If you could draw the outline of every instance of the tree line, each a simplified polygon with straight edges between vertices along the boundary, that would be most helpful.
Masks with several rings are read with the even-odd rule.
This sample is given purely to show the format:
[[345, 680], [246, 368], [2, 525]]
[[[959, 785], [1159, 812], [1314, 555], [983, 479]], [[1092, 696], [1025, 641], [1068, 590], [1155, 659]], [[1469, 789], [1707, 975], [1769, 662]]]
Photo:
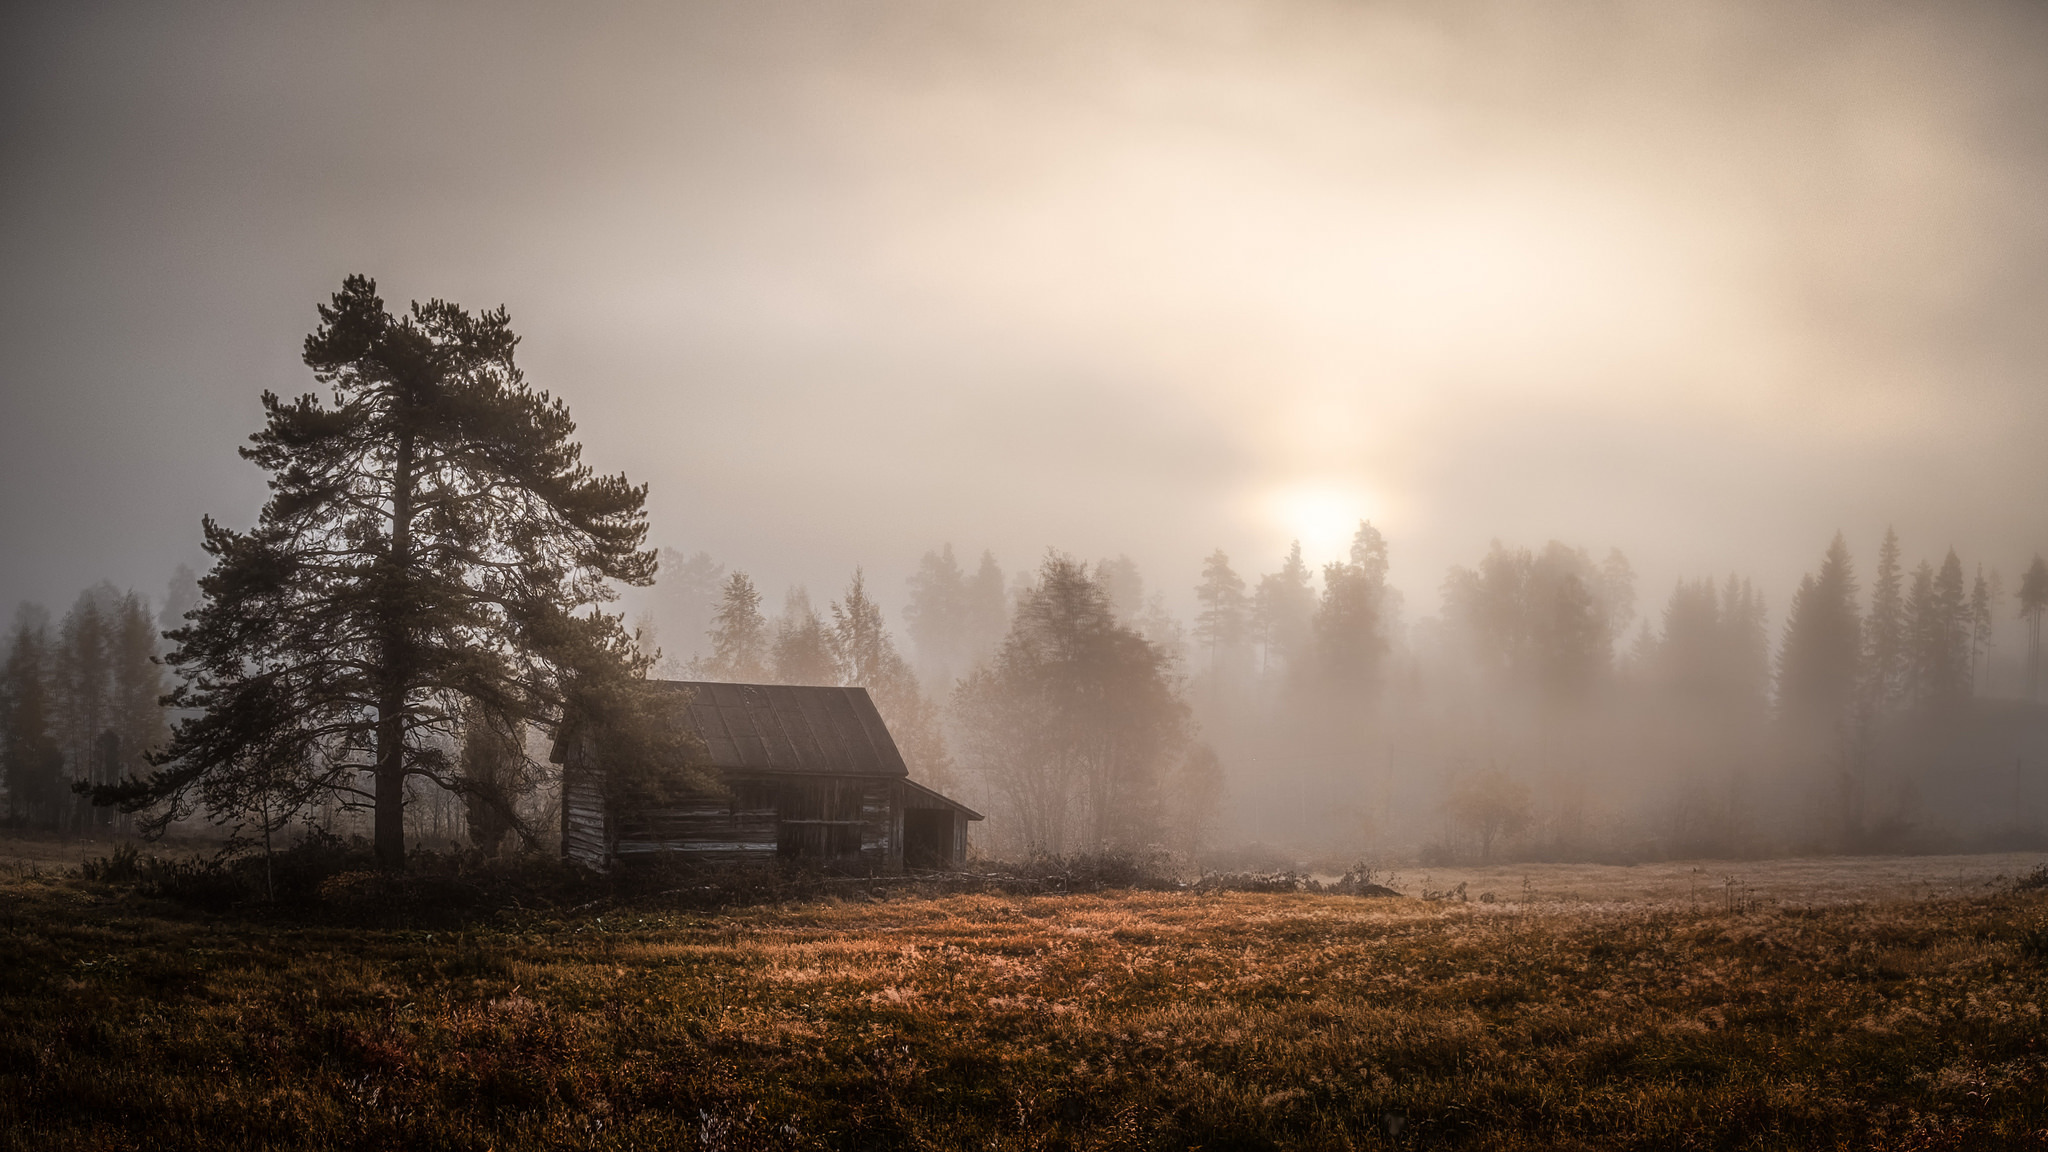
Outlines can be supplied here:
[[[79, 832], [122, 824], [120, 816], [104, 808], [96, 809], [72, 790], [75, 781], [107, 785], [145, 766], [144, 754], [162, 744], [169, 730], [160, 700], [167, 687], [161, 657], [159, 619], [144, 596], [102, 582], [84, 590], [57, 622], [39, 605], [23, 604], [16, 610], [6, 641], [4, 667], [0, 667], [0, 780], [5, 780], [8, 821], [16, 826]], [[162, 616], [173, 620], [190, 603], [191, 573], [182, 569], [163, 605]]]
[[[1627, 556], [1550, 542], [1537, 549], [1495, 541], [1480, 558], [1446, 572], [1434, 612], [1415, 619], [1389, 580], [1391, 548], [1374, 526], [1362, 522], [1344, 557], [1313, 569], [1295, 544], [1271, 572], [1242, 576], [1221, 549], [1206, 556], [1193, 584], [1195, 615], [1183, 626], [1124, 556], [1086, 564], [1055, 555], [1037, 573], [1008, 582], [993, 555], [969, 571], [946, 545], [924, 555], [906, 588], [907, 658], [891, 658], [875, 687], [923, 675], [913, 738], [945, 749], [944, 766], [1003, 818], [986, 831], [1006, 846], [1043, 848], [1242, 839], [1385, 843], [1404, 832], [1488, 855], [1502, 842], [1561, 856], [1593, 854], [1624, 842], [1665, 854], [1859, 846], [1912, 799], [1911, 757], [1996, 761], [1988, 720], [1970, 718], [1987, 685], [1999, 619], [2024, 621], [2032, 638], [2048, 605], [2048, 564], [2034, 563], [2010, 598], [1996, 572], [1967, 567], [1953, 551], [1908, 570], [1895, 533], [1880, 544], [1867, 597], [1844, 539], [1838, 536], [1791, 595], [1780, 625], [1755, 581], [1737, 574], [1678, 580], [1656, 612], [1638, 614], [1638, 580]], [[858, 678], [828, 654], [847, 609], [837, 602], [827, 624], [797, 588], [773, 622], [762, 617], [750, 582], [728, 582], [708, 609], [712, 649], [697, 674], [852, 683]], [[2027, 647], [2030, 698], [2040, 682], [2038, 638]], [[1237, 812], [1219, 814], [1227, 767]], [[1292, 808], [1295, 827], [1254, 819]], [[1896, 794], [1877, 802], [1882, 777]]]

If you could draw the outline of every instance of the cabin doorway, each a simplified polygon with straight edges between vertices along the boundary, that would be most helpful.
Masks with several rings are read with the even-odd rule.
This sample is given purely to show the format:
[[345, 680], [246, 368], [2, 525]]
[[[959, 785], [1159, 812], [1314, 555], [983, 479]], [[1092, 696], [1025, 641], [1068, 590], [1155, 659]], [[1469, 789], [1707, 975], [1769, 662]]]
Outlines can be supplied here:
[[914, 808], [904, 811], [904, 846], [906, 867], [949, 870], [956, 862], [955, 815], [951, 810]]

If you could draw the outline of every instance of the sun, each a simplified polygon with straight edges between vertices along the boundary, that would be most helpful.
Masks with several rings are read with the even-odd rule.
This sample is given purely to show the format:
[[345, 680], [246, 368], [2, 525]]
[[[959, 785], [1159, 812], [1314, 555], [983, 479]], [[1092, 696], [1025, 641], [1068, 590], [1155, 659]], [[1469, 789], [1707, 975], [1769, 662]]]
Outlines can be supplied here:
[[1358, 485], [1321, 482], [1291, 485], [1274, 490], [1266, 500], [1266, 518], [1290, 539], [1300, 541], [1304, 555], [1312, 564], [1345, 558], [1360, 521], [1372, 519], [1379, 511], [1378, 502], [1370, 492]]

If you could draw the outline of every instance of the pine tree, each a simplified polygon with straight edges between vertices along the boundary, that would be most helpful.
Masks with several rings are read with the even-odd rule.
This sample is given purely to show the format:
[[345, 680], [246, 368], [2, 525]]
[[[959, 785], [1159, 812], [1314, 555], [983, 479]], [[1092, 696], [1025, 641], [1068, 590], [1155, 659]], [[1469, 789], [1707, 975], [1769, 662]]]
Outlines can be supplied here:
[[1836, 533], [1816, 575], [1804, 576], [1791, 602], [1779, 657], [1778, 698], [1781, 716], [1792, 725], [1811, 731], [1825, 731], [1846, 720], [1855, 692], [1861, 665], [1861, 627], [1855, 601], [1856, 588], [1853, 566], [1843, 535]]
[[329, 797], [372, 807], [374, 848], [384, 866], [403, 866], [407, 786], [466, 787], [445, 751], [460, 728], [458, 709], [470, 702], [504, 722], [577, 723], [606, 734], [609, 775], [622, 786], [693, 779], [688, 741], [657, 721], [641, 658], [618, 617], [599, 610], [614, 595], [608, 581], [648, 585], [657, 565], [645, 542], [644, 488], [585, 466], [566, 405], [531, 387], [513, 361], [517, 342], [504, 309], [474, 315], [438, 299], [393, 316], [366, 277], [348, 278], [304, 343], [304, 362], [331, 393], [286, 400], [265, 392], [266, 423], [241, 453], [269, 474], [270, 496], [254, 529], [242, 534], [206, 520], [204, 543], [214, 565], [201, 582], [202, 603], [170, 638], [178, 646], [169, 659], [181, 676], [173, 703], [199, 713], [180, 722], [151, 775], [95, 791], [95, 801], [150, 811], [153, 830], [200, 807], [221, 822], [296, 810]]
[[1238, 667], [1249, 630], [1249, 603], [1243, 579], [1232, 570], [1227, 555], [1219, 548], [1205, 560], [1202, 579], [1196, 590], [1198, 608], [1193, 635], [1205, 655], [1212, 680], [1228, 680]]

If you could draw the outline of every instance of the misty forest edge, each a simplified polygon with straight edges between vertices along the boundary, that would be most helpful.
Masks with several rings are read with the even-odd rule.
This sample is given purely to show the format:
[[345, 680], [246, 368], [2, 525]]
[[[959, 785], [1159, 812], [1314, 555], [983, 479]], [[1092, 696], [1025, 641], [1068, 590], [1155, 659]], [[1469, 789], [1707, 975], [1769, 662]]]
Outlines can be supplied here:
[[[117, 818], [154, 835], [197, 815], [260, 835], [366, 811], [379, 862], [404, 865], [407, 811], [454, 798], [473, 842], [542, 844], [548, 823], [536, 732], [604, 749], [604, 771], [584, 778], [602, 819], [700, 806], [761, 788], [717, 764], [658, 672], [714, 682], [832, 684], [862, 689], [913, 773], [942, 789], [967, 775], [979, 782], [999, 848], [1050, 851], [1164, 845], [1193, 857], [1217, 845], [1228, 762], [1332, 755], [1384, 778], [1380, 806], [1354, 804], [1362, 841], [1397, 814], [1395, 762], [1425, 744], [1440, 758], [1438, 850], [1459, 842], [1485, 859], [1514, 839], [1525, 853], [1567, 858], [1618, 850], [1585, 796], [1595, 762], [1686, 760], [1694, 775], [1659, 799], [1663, 854], [1863, 849], [2038, 839], [2026, 761], [2041, 754], [2039, 623], [2048, 606], [2048, 566], [2036, 557], [2005, 614], [1998, 573], [1968, 575], [1955, 553], [1907, 572], [1896, 536], [1883, 540], [1867, 610], [1842, 536], [1794, 594], [1774, 660], [1762, 595], [1740, 578], [1680, 583], [1655, 631], [1646, 619], [1632, 636], [1634, 574], [1618, 550], [1602, 562], [1555, 541], [1538, 552], [1501, 545], [1444, 581], [1444, 615], [1404, 629], [1384, 538], [1362, 522], [1348, 560], [1325, 565], [1320, 593], [1297, 545], [1279, 571], [1247, 586], [1220, 550], [1205, 561], [1192, 633], [1173, 620], [1126, 559], [1089, 566], [1054, 552], [1034, 580], [1007, 587], [991, 556], [969, 577], [946, 550], [928, 555], [912, 584], [916, 668], [898, 652], [859, 573], [825, 622], [796, 589], [772, 630], [748, 577], [668, 550], [707, 610], [711, 652], [679, 666], [602, 607], [656, 577], [641, 486], [584, 465], [565, 403], [526, 384], [505, 309], [474, 315], [439, 299], [392, 316], [367, 278], [351, 276], [321, 312], [303, 359], [333, 398], [263, 396], [267, 424], [240, 453], [269, 473], [270, 497], [251, 531], [203, 525], [211, 566], [189, 611], [163, 613], [176, 682], [165, 695], [154, 624], [142, 598], [101, 585], [82, 596], [55, 634], [33, 607], [16, 614], [0, 698], [9, 815], [16, 824], [85, 828]], [[2025, 698], [1986, 698], [1997, 617], [2026, 621]], [[2004, 825], [1927, 804], [1943, 784], [2003, 788]], [[902, 796], [891, 792], [880, 860], [902, 864]], [[1481, 717], [1486, 740], [1447, 739], [1445, 716]], [[567, 765], [555, 814], [570, 852]], [[1774, 806], [1804, 813], [1796, 827], [1758, 819]], [[918, 674], [956, 685], [944, 701], [925, 694]]]

